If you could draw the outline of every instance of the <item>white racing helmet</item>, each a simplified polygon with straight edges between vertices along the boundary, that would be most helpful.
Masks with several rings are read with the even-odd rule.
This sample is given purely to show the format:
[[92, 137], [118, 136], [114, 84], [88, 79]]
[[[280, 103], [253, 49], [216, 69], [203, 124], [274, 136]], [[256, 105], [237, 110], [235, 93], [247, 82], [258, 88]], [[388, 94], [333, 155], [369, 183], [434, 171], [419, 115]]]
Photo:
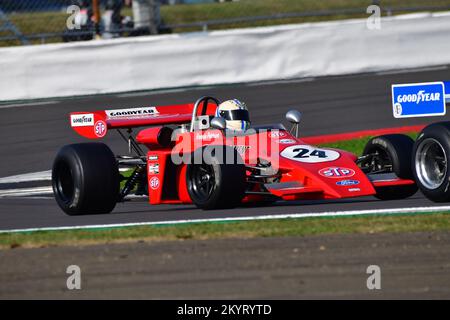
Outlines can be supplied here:
[[244, 103], [236, 99], [228, 100], [223, 102], [217, 107], [216, 112], [216, 116], [224, 118], [226, 122], [226, 128], [230, 130], [237, 131], [243, 131], [247, 130], [250, 126], [250, 121], [248, 109]]

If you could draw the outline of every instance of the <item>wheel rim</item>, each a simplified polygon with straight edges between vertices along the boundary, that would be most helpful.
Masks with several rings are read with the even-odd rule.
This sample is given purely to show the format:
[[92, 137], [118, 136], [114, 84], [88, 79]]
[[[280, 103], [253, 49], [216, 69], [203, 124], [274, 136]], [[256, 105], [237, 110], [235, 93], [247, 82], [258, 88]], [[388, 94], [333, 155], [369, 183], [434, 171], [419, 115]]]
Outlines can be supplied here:
[[427, 138], [418, 146], [415, 158], [415, 167], [418, 178], [422, 185], [431, 190], [439, 188], [443, 183], [447, 174], [447, 158], [443, 147], [438, 141], [432, 138]]
[[75, 191], [74, 179], [73, 178], [72, 171], [68, 165], [62, 162], [58, 167], [56, 171], [56, 178], [55, 184], [56, 190], [60, 199], [66, 203], [70, 203], [73, 200]]
[[372, 154], [370, 161], [366, 162], [363, 167], [366, 173], [381, 173], [392, 172], [393, 170], [392, 162], [391, 158], [388, 153], [384, 150], [380, 148], [375, 148], [370, 150], [369, 154]]
[[199, 165], [194, 165], [191, 172], [192, 190], [196, 197], [200, 200], [207, 200], [212, 194], [215, 188], [215, 178], [214, 169], [212, 166], [205, 164], [201, 164]]

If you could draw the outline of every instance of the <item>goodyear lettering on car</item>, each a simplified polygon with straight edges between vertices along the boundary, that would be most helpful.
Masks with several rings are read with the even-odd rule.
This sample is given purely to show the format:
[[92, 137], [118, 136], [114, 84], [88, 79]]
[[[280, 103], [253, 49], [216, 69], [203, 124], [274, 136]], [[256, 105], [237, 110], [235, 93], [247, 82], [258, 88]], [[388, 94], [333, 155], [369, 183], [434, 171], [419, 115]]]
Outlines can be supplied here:
[[93, 126], [94, 124], [94, 114], [92, 113], [88, 114], [78, 114], [72, 115], [70, 116], [71, 122], [71, 126], [74, 127]]
[[144, 107], [140, 108], [119, 109], [113, 110], [105, 110], [106, 115], [110, 118], [129, 117], [130, 117], [153, 116], [159, 113], [157, 109], [154, 107]]

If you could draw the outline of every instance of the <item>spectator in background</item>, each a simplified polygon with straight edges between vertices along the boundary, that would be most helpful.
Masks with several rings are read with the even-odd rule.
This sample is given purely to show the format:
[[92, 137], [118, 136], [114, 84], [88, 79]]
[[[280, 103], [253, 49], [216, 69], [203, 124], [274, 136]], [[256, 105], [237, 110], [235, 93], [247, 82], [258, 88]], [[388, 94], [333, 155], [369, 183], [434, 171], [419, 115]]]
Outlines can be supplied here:
[[80, 8], [80, 12], [76, 15], [74, 19], [74, 23], [79, 26], [84, 30], [89, 29], [93, 24], [93, 9], [90, 0], [78, 0], [73, 3], [76, 5]]
[[132, 22], [130, 17], [124, 17], [121, 15], [121, 11], [124, 5], [131, 5], [131, 0], [107, 0], [105, 5], [105, 9], [102, 18], [103, 33], [102, 36], [104, 38], [113, 38], [121, 36], [123, 32], [124, 28], [132, 28]]
[[103, 35], [102, 33], [103, 38], [112, 38], [120, 36], [120, 34], [122, 27], [122, 20], [121, 11], [123, 4], [122, 0], [107, 0], [105, 6], [104, 11], [102, 15], [102, 25], [104, 30]]

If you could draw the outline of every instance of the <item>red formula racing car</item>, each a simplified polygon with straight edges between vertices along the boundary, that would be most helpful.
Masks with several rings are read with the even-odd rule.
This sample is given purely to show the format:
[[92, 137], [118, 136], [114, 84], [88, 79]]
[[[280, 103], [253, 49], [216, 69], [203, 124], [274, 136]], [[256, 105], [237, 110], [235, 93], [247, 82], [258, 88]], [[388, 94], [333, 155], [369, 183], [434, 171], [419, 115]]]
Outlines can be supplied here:
[[68, 145], [61, 148], [53, 164], [52, 183], [56, 201], [63, 211], [70, 215], [109, 213], [133, 191], [148, 194], [150, 204], [185, 204], [192, 203], [203, 209], [232, 208], [244, 203], [258, 204], [280, 200], [322, 199], [339, 199], [374, 195], [380, 199], [398, 199], [412, 196], [417, 190], [411, 166], [413, 139], [403, 135], [386, 135], [373, 138], [367, 144], [362, 156], [358, 157], [346, 151], [310, 146], [297, 136], [301, 113], [295, 110], [287, 112], [286, 117], [293, 125], [290, 131], [280, 124], [248, 127], [244, 130], [236, 131], [227, 128], [227, 121], [250, 121], [245, 109], [228, 110], [218, 114], [219, 101], [212, 97], [202, 97], [197, 102], [183, 105], [147, 107], [87, 112], [75, 112], [70, 114], [71, 127], [79, 134], [90, 139], [101, 139], [111, 130], [115, 129], [128, 145], [129, 153], [125, 155], [115, 155], [106, 144], [95, 142]]

